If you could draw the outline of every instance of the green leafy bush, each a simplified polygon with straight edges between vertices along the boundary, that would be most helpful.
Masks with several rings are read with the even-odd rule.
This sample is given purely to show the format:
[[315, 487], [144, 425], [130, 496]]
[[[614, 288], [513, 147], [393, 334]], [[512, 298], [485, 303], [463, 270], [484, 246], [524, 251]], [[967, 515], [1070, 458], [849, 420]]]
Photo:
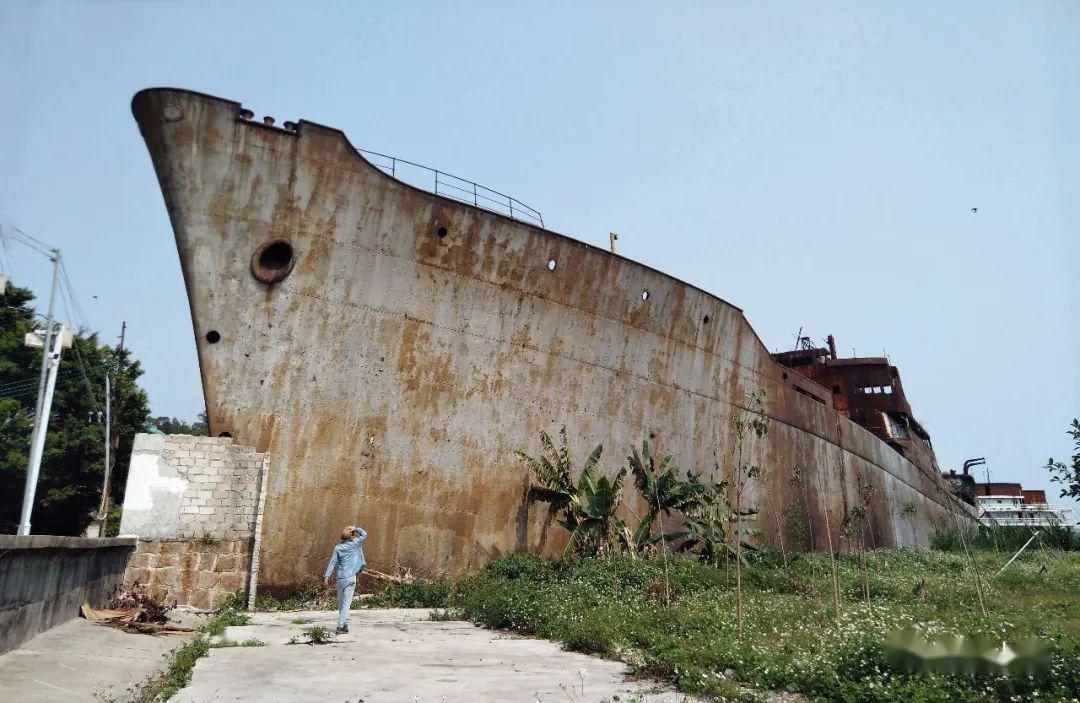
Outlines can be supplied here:
[[453, 585], [450, 580], [443, 576], [431, 581], [421, 579], [405, 584], [389, 582], [382, 592], [372, 597], [367, 604], [371, 607], [430, 608], [446, 608]]

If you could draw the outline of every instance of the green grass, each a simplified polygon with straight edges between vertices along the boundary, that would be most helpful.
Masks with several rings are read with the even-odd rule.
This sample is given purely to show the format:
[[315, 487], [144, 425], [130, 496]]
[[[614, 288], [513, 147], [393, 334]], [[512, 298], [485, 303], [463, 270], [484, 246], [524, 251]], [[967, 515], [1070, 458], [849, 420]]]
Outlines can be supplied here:
[[[166, 670], [163, 674], [151, 677], [131, 690], [130, 703], [156, 703], [160, 701], [166, 701], [190, 683], [191, 673], [198, 659], [207, 655], [212, 646], [208, 637], [222, 634], [226, 627], [246, 625], [250, 623], [250, 618], [242, 609], [243, 594], [239, 593], [226, 598], [219, 609], [200, 630], [200, 634], [167, 655], [169, 659]], [[247, 647], [264, 646], [266, 642], [256, 639], [250, 639], [234, 644], [213, 645], [216, 647]]]
[[[839, 559], [842, 605], [838, 622], [833, 611], [828, 553], [801, 554], [786, 568], [777, 550], [753, 552], [743, 574], [746, 624], [742, 642], [736, 636], [734, 575], [683, 557], [668, 559], [671, 605], [665, 605], [667, 585], [663, 560], [616, 557], [600, 560], [554, 561], [514, 554], [493, 561], [479, 573], [451, 582], [443, 580], [388, 587], [371, 605], [449, 608], [454, 614], [480, 625], [556, 640], [569, 649], [625, 660], [638, 672], [672, 682], [683, 691], [718, 696], [730, 694], [732, 681], [721, 673], [731, 668], [737, 681], [756, 689], [798, 691], [818, 700], [900, 702], [1071, 700], [1080, 689], [1080, 554], [1025, 553], [998, 578], [992, 578], [1012, 553], [982, 550], [976, 555], [985, 580], [989, 618], [981, 616], [966, 554], [901, 549], [866, 552], [870, 600], [864, 600], [858, 554], [845, 552]], [[888, 631], [911, 625], [931, 635], [959, 634], [1011, 640], [1032, 635], [1052, 644], [1050, 669], [1037, 677], [915, 675], [893, 670], [886, 662], [881, 642]], [[920, 579], [927, 583], [921, 597], [914, 592]]]
[[209, 636], [222, 635], [227, 627], [232, 626], [242, 626], [250, 623], [250, 617], [244, 612], [235, 609], [231, 607], [224, 607], [219, 610], [207, 623], [202, 629], [202, 632]]
[[259, 647], [266, 646], [265, 642], [256, 638], [251, 638], [238, 642], [222, 642], [211, 645], [212, 648], [254, 647]]
[[139, 687], [132, 698], [133, 703], [152, 703], [158, 701], [166, 701], [190, 683], [191, 673], [198, 659], [208, 654], [210, 648], [209, 639], [199, 636], [173, 651], [169, 656], [169, 662], [165, 673], [158, 677], [152, 678]]
[[321, 626], [313, 626], [303, 631], [304, 640], [294, 636], [286, 644], [302, 644], [317, 645], [328, 644], [332, 642], [336, 639], [336, 633], [328, 628]]
[[[981, 526], [964, 534], [970, 548], [978, 550], [1001, 552], [1007, 552], [1010, 556], [1022, 548], [1033, 535], [1031, 528], [1019, 526]], [[1051, 526], [1038, 529], [1039, 535], [1027, 548], [1032, 549], [1045, 548], [1061, 551], [1080, 551], [1080, 533], [1063, 527]], [[937, 532], [932, 539], [932, 545], [936, 550], [957, 552], [962, 551], [963, 547], [959, 533], [955, 530]]]
[[325, 610], [330, 609], [336, 609], [336, 589], [332, 586], [326, 586], [320, 581], [309, 581], [297, 588], [284, 593], [272, 590], [257, 593], [254, 605], [254, 610], [263, 611]]

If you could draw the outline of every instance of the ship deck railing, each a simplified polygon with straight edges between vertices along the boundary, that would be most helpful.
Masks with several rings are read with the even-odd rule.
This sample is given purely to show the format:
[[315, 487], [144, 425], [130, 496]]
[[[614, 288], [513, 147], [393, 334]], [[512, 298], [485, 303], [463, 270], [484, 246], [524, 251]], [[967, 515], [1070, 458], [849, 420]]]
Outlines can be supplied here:
[[449, 198], [524, 222], [544, 227], [543, 217], [539, 211], [506, 194], [441, 170], [389, 155], [365, 149], [356, 150], [371, 163], [395, 179], [441, 196]]

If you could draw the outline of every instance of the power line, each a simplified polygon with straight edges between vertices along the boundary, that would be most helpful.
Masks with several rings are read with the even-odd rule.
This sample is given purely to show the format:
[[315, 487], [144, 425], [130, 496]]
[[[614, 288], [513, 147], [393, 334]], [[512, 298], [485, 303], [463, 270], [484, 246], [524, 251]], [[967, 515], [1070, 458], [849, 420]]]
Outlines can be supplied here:
[[61, 261], [60, 265], [61, 281], [62, 303], [70, 319], [78, 324], [80, 328], [89, 329], [88, 320], [71, 283], [64, 261]]
[[72, 346], [75, 352], [75, 356], [79, 370], [85, 385], [92, 409], [96, 412], [98, 411], [98, 404], [89, 378], [87, 374], [85, 365], [78, 347], [78, 340], [74, 340]]
[[26, 233], [17, 227], [11, 227], [15, 240], [36, 251], [50, 258], [54, 256], [56, 248]]
[[[0, 252], [3, 256], [0, 259], [0, 268], [3, 268], [10, 276], [14, 274], [14, 269], [12, 257], [11, 244], [1, 225], [0, 227]], [[6, 258], [7, 266], [2, 265]]]
[[[61, 283], [61, 302], [69, 318], [76, 322], [81, 330], [89, 330], [90, 326], [83, 309], [74, 290], [64, 263], [61, 259], [60, 265]], [[72, 345], [78, 368], [82, 376], [90, 403], [96, 413], [99, 406], [86, 370], [86, 366], [82, 358], [77, 339]]]
[[37, 379], [26, 379], [26, 380], [11, 382], [4, 384], [0, 384], [0, 393], [9, 390], [13, 390], [19, 387], [37, 384]]
[[[89, 330], [90, 326], [84, 310], [76, 294], [64, 261], [60, 259], [59, 263], [61, 303], [69, 320], [75, 323], [79, 330]], [[12, 227], [12, 239], [37, 252], [45, 255], [52, 259], [56, 256], [56, 249], [16, 227]], [[82, 377], [90, 404], [94, 411], [98, 411], [99, 406], [77, 342], [76, 340], [72, 345], [79, 373]], [[36, 382], [31, 380], [17, 384], [12, 384], [8, 387], [0, 386], [0, 397], [12, 397], [29, 393]], [[3, 245], [7, 254], [10, 247], [8, 237], [3, 235]], [[70, 379], [70, 372], [62, 376]]]
[[[12, 388], [8, 388], [0, 389], [0, 398], [17, 397], [23, 395], [27, 395], [31, 393], [36, 393], [37, 389], [37, 381], [35, 380], [31, 385]], [[69, 380], [74, 377], [79, 373], [77, 369], [72, 368], [65, 371], [61, 371], [57, 376], [57, 380]]]

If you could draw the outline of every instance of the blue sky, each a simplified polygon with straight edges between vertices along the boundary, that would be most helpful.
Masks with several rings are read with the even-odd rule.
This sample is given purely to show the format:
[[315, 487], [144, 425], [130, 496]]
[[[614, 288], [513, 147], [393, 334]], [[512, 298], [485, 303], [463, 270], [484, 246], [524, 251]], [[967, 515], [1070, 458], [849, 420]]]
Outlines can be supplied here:
[[[844, 354], [887, 355], [899, 366], [916, 415], [930, 431], [943, 467], [956, 467], [967, 457], [986, 455], [993, 477], [1048, 487], [1041, 465], [1071, 452], [1066, 424], [1080, 413], [1080, 305], [1077, 197], [1080, 181], [1080, 2], [902, 2], [517, 3], [33, 2], [6, 0], [0, 8], [0, 219], [63, 249], [73, 283], [92, 325], [113, 337], [126, 319], [129, 343], [145, 367], [154, 412], [192, 418], [203, 405], [186, 298], [166, 212], [144, 145], [129, 111], [130, 97], [143, 87], [173, 85], [227, 97], [280, 120], [303, 118], [342, 128], [355, 144], [442, 168], [500, 190], [540, 209], [551, 229], [605, 247], [609, 231], [619, 232], [621, 253], [704, 288], [741, 307], [770, 350], [789, 349], [800, 326], [817, 340], [832, 332]], [[48, 262], [22, 253], [11, 261], [18, 281], [46, 293]]]

